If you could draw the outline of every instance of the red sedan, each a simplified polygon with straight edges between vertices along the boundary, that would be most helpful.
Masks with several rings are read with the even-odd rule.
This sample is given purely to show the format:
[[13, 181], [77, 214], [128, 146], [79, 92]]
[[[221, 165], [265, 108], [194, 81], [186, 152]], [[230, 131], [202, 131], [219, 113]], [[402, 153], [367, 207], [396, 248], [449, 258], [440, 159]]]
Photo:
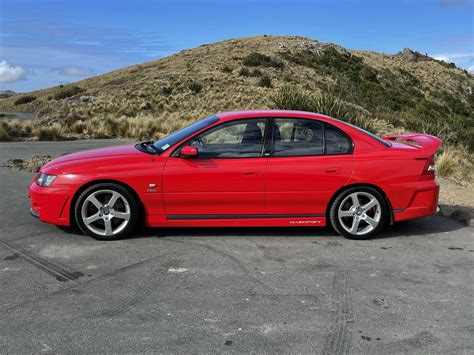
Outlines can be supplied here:
[[285, 111], [246, 111], [220, 114], [197, 122], [158, 141], [94, 150], [64, 156], [47, 163], [35, 177], [29, 189], [32, 215], [44, 222], [65, 226], [76, 225], [85, 233], [95, 238], [106, 240], [121, 238], [128, 234], [141, 222], [150, 227], [299, 226], [323, 226], [330, 223], [338, 233], [348, 238], [365, 239], [375, 235], [388, 223], [431, 215], [436, 213], [439, 187], [434, 175], [434, 155], [441, 141], [430, 135], [418, 134], [380, 138], [347, 123], [325, 116], [307, 112]]

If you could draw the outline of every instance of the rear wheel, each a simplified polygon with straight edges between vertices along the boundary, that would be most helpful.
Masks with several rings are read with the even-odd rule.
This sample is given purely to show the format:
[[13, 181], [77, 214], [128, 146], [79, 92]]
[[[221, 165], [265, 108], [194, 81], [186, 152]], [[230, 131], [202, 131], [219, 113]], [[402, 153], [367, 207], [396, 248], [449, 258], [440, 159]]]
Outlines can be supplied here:
[[330, 214], [331, 223], [334, 229], [341, 235], [347, 238], [354, 239], [367, 239], [378, 233], [384, 225], [387, 217], [387, 208], [385, 200], [381, 194], [376, 189], [369, 187], [354, 187], [340, 193], [331, 205]]
[[80, 194], [75, 205], [75, 219], [77, 224], [82, 231], [96, 239], [103, 240], [112, 240], [124, 237], [132, 231], [137, 221], [138, 211], [138, 205], [133, 195], [124, 187], [120, 185], [112, 183], [99, 183], [88, 188]]

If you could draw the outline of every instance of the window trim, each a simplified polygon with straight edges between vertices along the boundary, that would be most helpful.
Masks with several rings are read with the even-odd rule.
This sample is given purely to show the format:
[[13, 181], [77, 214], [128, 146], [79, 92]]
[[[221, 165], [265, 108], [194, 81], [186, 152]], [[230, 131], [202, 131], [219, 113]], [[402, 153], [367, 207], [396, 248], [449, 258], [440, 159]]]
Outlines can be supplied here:
[[192, 139], [211, 130], [227, 124], [238, 124], [237, 122], [243, 121], [256, 120], [261, 120], [265, 122], [265, 129], [263, 133], [263, 142], [261, 150], [259, 156], [249, 157], [226, 157], [204, 158], [200, 158], [199, 155], [194, 159], [203, 159], [207, 160], [214, 159], [253, 159], [258, 158], [267, 157], [266, 153], [266, 148], [269, 132], [270, 120], [272, 119], [269, 117], [251, 117], [247, 118], [243, 118], [222, 122], [219, 124], [211, 126], [202, 131], [199, 132], [190, 137], [186, 138], [185, 141], [177, 146], [170, 155], [170, 157], [175, 158], [179, 158], [179, 152], [181, 148], [189, 144]]
[[[354, 150], [354, 142], [350, 136], [341, 129], [327, 122], [319, 120], [309, 118], [301, 117], [272, 117], [271, 122], [269, 128], [271, 127], [271, 133], [270, 137], [269, 137], [271, 141], [270, 146], [270, 152], [264, 156], [275, 158], [284, 158], [307, 157], [316, 157], [329, 156], [348, 155], [352, 155]], [[314, 122], [319, 122], [322, 126], [323, 152], [322, 154], [289, 155], [287, 156], [275, 156], [273, 148], [274, 148], [274, 141], [273, 136], [274, 130], [273, 128], [277, 119], [296, 120], [302, 120]], [[336, 130], [342, 133], [350, 142], [350, 148], [348, 152], [344, 153], [340, 153], [328, 154], [326, 146], [326, 135], [325, 133], [326, 125], [330, 126]]]

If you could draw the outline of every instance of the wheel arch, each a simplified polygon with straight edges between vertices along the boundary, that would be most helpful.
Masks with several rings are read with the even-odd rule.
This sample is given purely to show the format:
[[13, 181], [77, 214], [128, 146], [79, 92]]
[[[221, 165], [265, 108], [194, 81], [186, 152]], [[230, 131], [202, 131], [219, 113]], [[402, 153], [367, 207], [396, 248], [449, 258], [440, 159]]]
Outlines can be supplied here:
[[74, 215], [74, 210], [77, 200], [83, 191], [84, 191], [91, 186], [101, 183], [112, 183], [120, 185], [128, 190], [134, 197], [140, 208], [138, 216], [139, 217], [139, 221], [143, 222], [145, 218], [145, 211], [143, 203], [137, 192], [129, 185], [121, 181], [113, 179], [100, 179], [96, 180], [92, 180], [82, 185], [77, 189], [72, 198], [69, 210], [70, 226], [77, 226], [76, 221]]
[[393, 209], [389, 199], [387, 195], [382, 188], [376, 185], [369, 183], [353, 183], [355, 184], [344, 185], [334, 193], [329, 202], [326, 209], [326, 219], [329, 220], [330, 218], [330, 210], [333, 203], [339, 194], [348, 189], [355, 187], [370, 187], [378, 191], [384, 198], [388, 209], [388, 213], [389, 217], [387, 220], [389, 224], [393, 224], [394, 220], [393, 219]]

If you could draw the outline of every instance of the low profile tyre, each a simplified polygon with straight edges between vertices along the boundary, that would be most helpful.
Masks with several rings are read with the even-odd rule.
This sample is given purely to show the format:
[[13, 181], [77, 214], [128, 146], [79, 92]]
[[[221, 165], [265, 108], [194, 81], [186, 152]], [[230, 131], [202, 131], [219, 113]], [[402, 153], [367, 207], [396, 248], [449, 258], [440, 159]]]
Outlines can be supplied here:
[[88, 188], [81, 193], [76, 202], [74, 212], [76, 222], [79, 228], [85, 233], [98, 240], [113, 240], [122, 238], [128, 235], [134, 228], [137, 222], [139, 209], [138, 204], [134, 196], [124, 187], [120, 185], [112, 183], [99, 183]]
[[375, 189], [368, 187], [355, 187], [341, 192], [332, 203], [329, 214], [331, 223], [336, 232], [345, 237], [351, 239], [368, 239], [375, 235], [381, 230], [385, 223], [387, 216], [387, 207], [384, 197]]

